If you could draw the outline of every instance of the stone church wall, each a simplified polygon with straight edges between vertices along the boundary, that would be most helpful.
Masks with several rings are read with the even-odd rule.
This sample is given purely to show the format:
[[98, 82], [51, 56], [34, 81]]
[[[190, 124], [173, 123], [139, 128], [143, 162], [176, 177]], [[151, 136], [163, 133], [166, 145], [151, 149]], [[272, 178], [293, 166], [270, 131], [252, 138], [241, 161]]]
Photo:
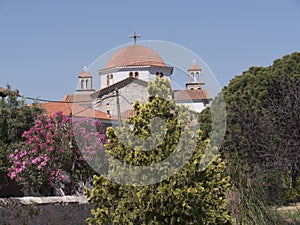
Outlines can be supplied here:
[[[138, 82], [133, 82], [124, 87], [119, 89], [119, 91], [120, 97], [119, 95], [120, 109], [121, 113], [123, 113], [127, 111], [132, 109], [132, 103], [134, 103], [138, 99], [141, 103], [146, 102], [148, 94], [146, 87], [137, 83]], [[116, 116], [117, 116], [117, 108], [116, 97], [108, 98], [106, 98], [112, 95], [112, 93], [110, 93], [102, 97], [104, 100], [94, 108], [98, 110], [106, 112], [109, 111], [111, 115]]]
[[67, 196], [63, 197], [34, 197], [12, 198], [0, 198], [0, 224], [3, 225], [81, 225], [86, 224], [85, 219], [90, 217], [90, 210], [92, 206], [87, 203], [87, 199], [84, 197], [80, 197]]

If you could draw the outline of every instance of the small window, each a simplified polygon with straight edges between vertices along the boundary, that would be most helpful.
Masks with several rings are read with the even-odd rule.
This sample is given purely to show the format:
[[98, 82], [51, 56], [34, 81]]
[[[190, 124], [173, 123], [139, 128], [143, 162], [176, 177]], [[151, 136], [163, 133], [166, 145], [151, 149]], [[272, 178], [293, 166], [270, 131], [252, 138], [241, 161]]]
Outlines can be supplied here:
[[159, 76], [159, 72], [156, 72], [156, 76]]
[[161, 71], [159, 74], [159, 77], [163, 77], [164, 75]]
[[107, 85], [108, 87], [110, 84], [110, 77], [111, 76], [107, 75], [107, 81], [106, 79]]
[[130, 72], [129, 75], [131, 78], [133, 76], [133, 72]]
[[137, 72], [135, 72], [135, 77], [138, 77], [139, 75], [139, 73]]

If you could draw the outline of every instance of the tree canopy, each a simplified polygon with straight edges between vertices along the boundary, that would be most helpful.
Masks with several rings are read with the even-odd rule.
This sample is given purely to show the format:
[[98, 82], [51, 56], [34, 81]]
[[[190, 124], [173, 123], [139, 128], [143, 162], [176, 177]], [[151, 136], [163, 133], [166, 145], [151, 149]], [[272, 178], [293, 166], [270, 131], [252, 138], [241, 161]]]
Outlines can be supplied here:
[[[271, 204], [280, 204], [295, 200], [300, 197], [300, 148], [300, 53], [296, 52], [275, 60], [271, 66], [263, 67], [251, 67], [240, 75], [235, 77], [229, 82], [228, 86], [223, 88], [222, 93], [225, 99], [227, 115], [227, 127], [225, 136], [221, 151], [228, 164], [228, 169], [233, 186], [237, 188], [246, 188], [242, 191], [251, 190]], [[200, 114], [199, 120], [205, 128], [209, 127], [210, 122], [209, 120], [210, 108]], [[204, 135], [208, 135], [211, 129], [204, 129]], [[215, 100], [211, 105], [218, 104]]]
[[[175, 102], [168, 97], [171, 91], [169, 81], [158, 77], [154, 82], [150, 82], [148, 88], [150, 95], [147, 103], [143, 104], [135, 103], [134, 108], [134, 115], [120, 128], [107, 130], [108, 143], [105, 147], [108, 154], [112, 156], [109, 167], [109, 177], [95, 175], [94, 188], [87, 193], [88, 199], [94, 206], [91, 212], [93, 216], [88, 219], [89, 224], [209, 224], [231, 224], [231, 220], [226, 209], [226, 204], [224, 195], [229, 186], [229, 177], [224, 175], [225, 164], [221, 161], [220, 157], [216, 157], [212, 163], [204, 170], [199, 169], [204, 152], [208, 142], [201, 140], [201, 132], [194, 127], [191, 116], [187, 108], [176, 106]], [[171, 157], [174, 152], [176, 156], [172, 160], [157, 170], [153, 169], [147, 170], [148, 167], [154, 168], [158, 164]], [[168, 168], [179, 166], [184, 161], [183, 166], [173, 173], [169, 173]], [[136, 166], [141, 168], [122, 170], [128, 166], [132, 168]], [[192, 155], [187, 154], [193, 146]], [[128, 142], [124, 142], [124, 137], [129, 138]], [[159, 181], [155, 180], [156, 175], [160, 177]]]
[[24, 99], [19, 96], [18, 91], [12, 91], [10, 86], [8, 85], [1, 96], [0, 103], [0, 172], [7, 173], [7, 168], [9, 164], [8, 155], [18, 148], [24, 143], [24, 139], [22, 136], [23, 132], [30, 129], [33, 125], [37, 115], [41, 114], [43, 111], [42, 107], [38, 104], [34, 103], [30, 105], [26, 104]]

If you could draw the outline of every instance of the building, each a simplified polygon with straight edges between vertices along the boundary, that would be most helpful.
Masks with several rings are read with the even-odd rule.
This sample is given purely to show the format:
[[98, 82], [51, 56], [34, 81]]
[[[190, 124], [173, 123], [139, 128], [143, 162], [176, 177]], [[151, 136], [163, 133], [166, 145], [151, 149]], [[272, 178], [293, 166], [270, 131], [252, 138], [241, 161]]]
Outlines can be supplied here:
[[[151, 49], [145, 46], [137, 45], [135, 40], [138, 36], [134, 33], [134, 45], [125, 47], [116, 52], [108, 61], [105, 68], [99, 68], [98, 73], [101, 82], [99, 90], [93, 90], [93, 78], [85, 66], [78, 78], [78, 84], [75, 93], [64, 96], [63, 103], [48, 103], [44, 104], [45, 108], [49, 114], [53, 113], [53, 109], [63, 111], [64, 114], [71, 116], [85, 116], [98, 118], [105, 123], [112, 123], [117, 122], [122, 117], [127, 117], [132, 114], [132, 104], [137, 100], [142, 103], [147, 100], [147, 93], [146, 89], [148, 81], [152, 81], [157, 77], [162, 77], [168, 79], [172, 76], [176, 76], [173, 72], [173, 67], [166, 65], [161, 56]], [[208, 91], [204, 89], [205, 84], [201, 80], [202, 76], [200, 67], [194, 61], [188, 69], [188, 80], [186, 84], [186, 90], [174, 90], [172, 96], [177, 104], [181, 104], [187, 106], [193, 111], [200, 112], [209, 104], [212, 99]]]

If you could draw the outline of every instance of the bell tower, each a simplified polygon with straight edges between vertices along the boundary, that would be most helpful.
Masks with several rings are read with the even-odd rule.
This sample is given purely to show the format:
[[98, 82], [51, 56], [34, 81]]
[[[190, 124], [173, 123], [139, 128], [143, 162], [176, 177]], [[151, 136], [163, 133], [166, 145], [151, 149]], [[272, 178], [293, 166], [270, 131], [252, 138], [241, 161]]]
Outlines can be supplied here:
[[202, 71], [200, 67], [198, 65], [194, 59], [192, 64], [188, 69], [188, 74], [189, 80], [187, 84], [186, 82], [186, 89], [191, 90], [196, 90], [203, 89], [204, 83], [201, 82], [201, 75], [202, 77], [201, 71]]
[[83, 70], [78, 77], [78, 85], [76, 91], [77, 92], [94, 92], [95, 90], [93, 89], [92, 78], [91, 74], [89, 73], [86, 66], [84, 66]]

